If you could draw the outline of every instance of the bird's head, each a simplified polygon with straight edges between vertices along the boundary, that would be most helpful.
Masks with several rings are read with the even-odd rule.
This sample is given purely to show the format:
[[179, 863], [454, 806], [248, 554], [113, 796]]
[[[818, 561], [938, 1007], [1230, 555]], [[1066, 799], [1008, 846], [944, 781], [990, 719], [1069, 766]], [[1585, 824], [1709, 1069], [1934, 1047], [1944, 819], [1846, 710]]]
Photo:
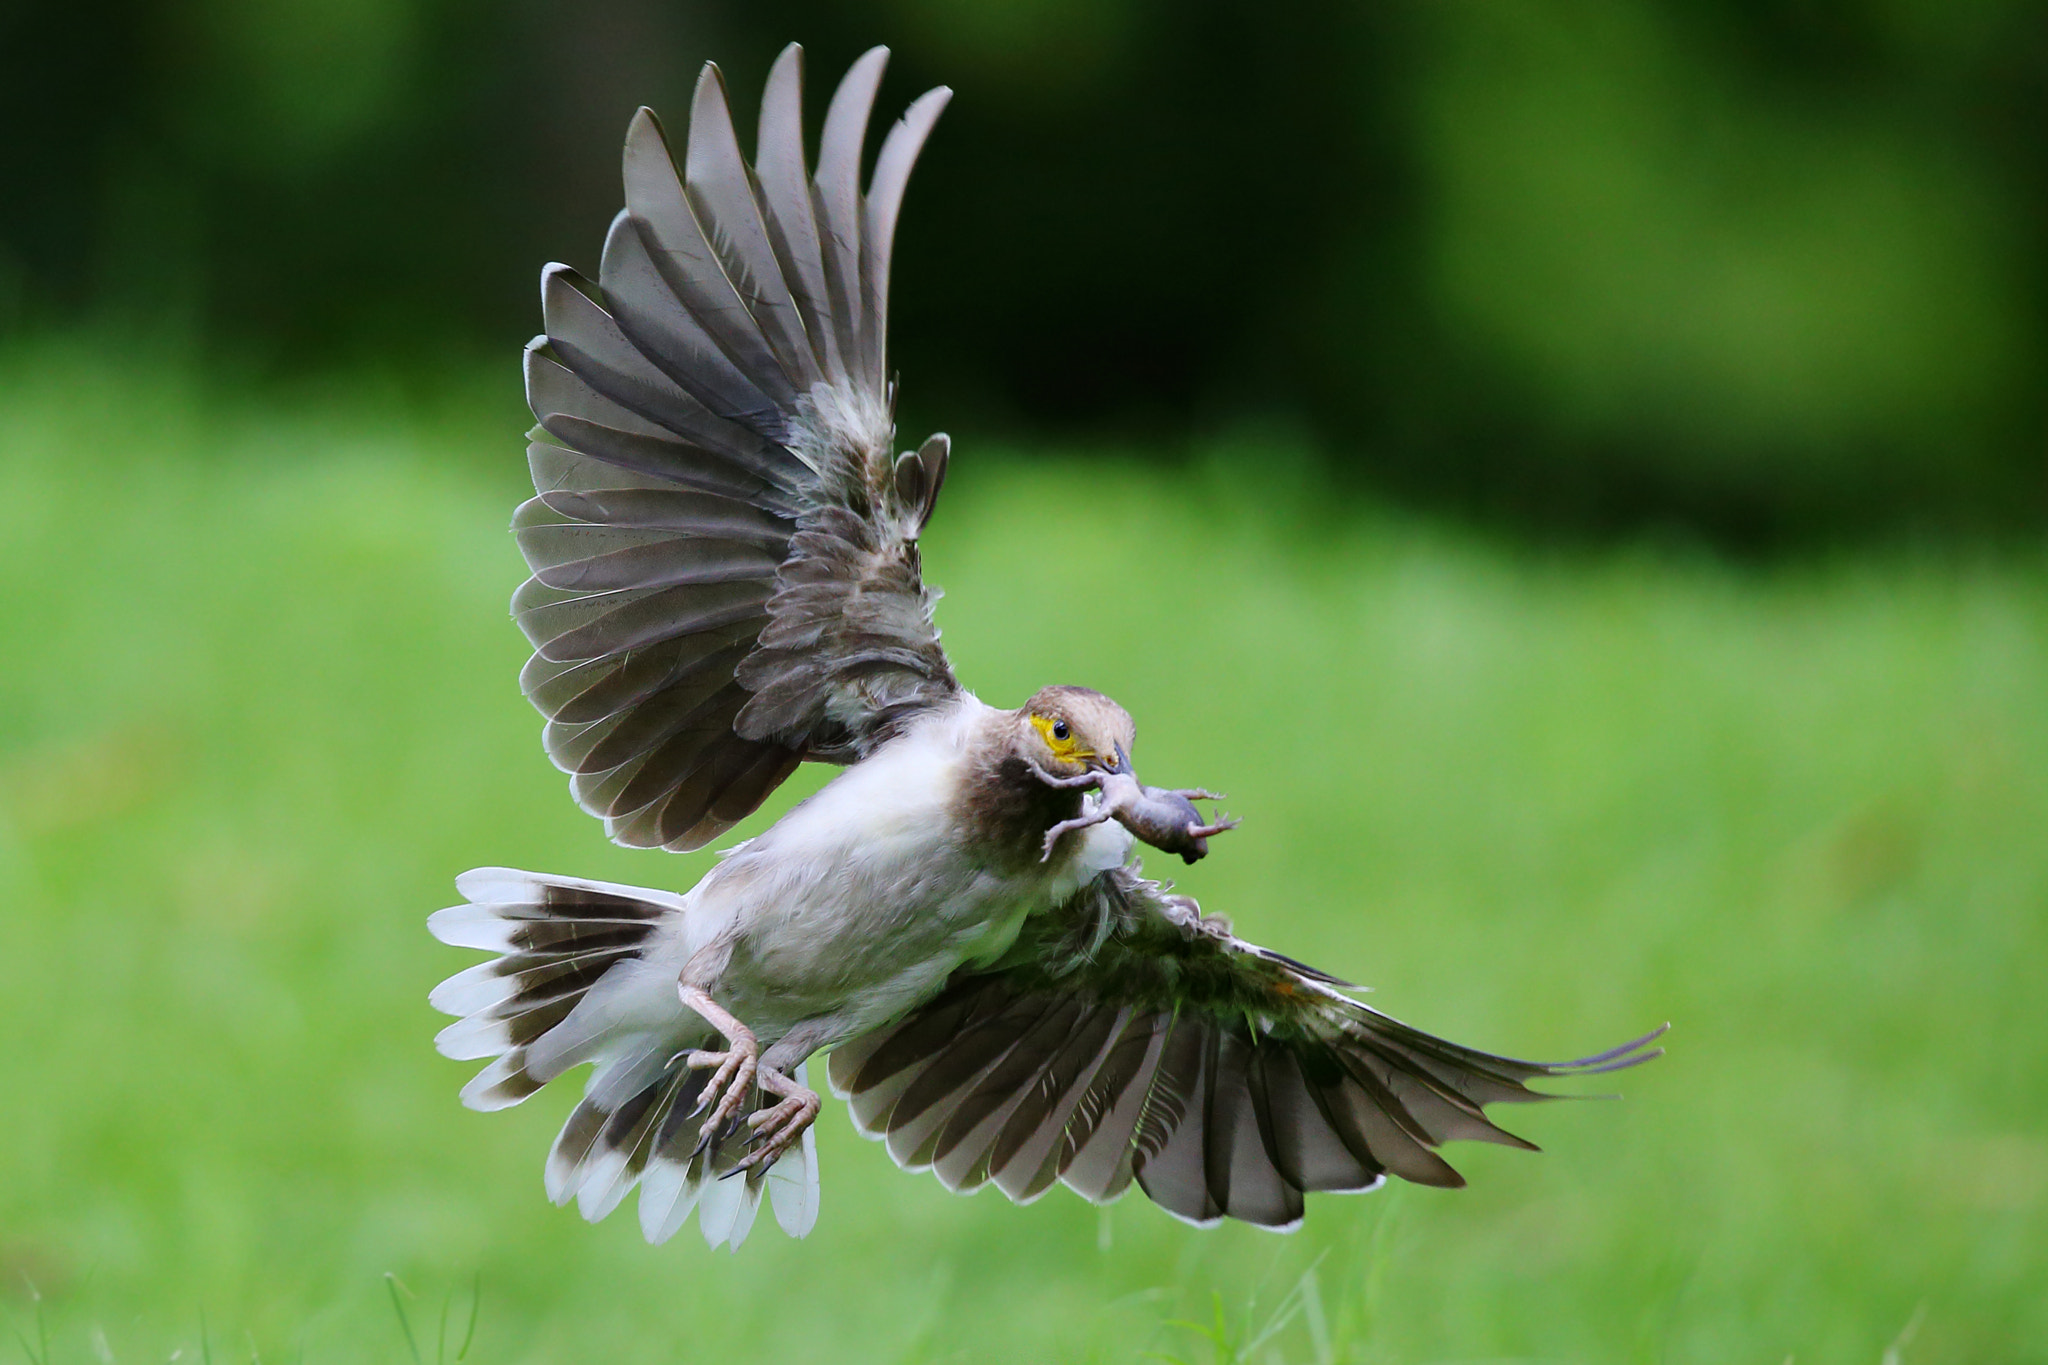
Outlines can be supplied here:
[[1020, 750], [1043, 771], [1062, 778], [1088, 771], [1129, 773], [1136, 728], [1129, 714], [1107, 696], [1086, 688], [1054, 685], [1038, 692], [1020, 709]]

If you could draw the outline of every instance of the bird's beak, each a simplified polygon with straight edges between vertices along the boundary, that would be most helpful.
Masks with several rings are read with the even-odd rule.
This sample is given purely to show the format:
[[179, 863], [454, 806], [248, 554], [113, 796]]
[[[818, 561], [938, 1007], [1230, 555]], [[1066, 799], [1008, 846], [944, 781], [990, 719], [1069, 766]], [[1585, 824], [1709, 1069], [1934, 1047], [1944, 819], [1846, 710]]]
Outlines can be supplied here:
[[1134, 773], [1127, 755], [1120, 744], [1113, 753], [1094, 755], [1089, 762], [1089, 766], [1103, 772], [1120, 774], [1134, 778]]

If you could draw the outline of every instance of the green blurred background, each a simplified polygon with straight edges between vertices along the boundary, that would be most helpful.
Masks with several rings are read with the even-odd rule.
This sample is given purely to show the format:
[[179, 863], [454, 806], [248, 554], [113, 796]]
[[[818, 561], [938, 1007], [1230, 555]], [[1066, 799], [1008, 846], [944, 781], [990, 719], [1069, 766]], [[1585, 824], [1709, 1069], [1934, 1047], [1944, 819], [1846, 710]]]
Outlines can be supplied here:
[[[1813, 2], [1028, 0], [556, 5], [439, 0], [0, 6], [0, 934], [1, 1360], [411, 1360], [394, 1291], [426, 1360], [482, 1296], [471, 1360], [1196, 1361], [2048, 1361], [2048, 642], [2048, 6], [2012, 0]], [[1672, 1018], [1671, 1056], [1622, 1080], [1628, 1100], [1509, 1113], [1548, 1154], [1452, 1149], [1473, 1188], [1316, 1199], [1298, 1236], [1185, 1229], [1134, 1198], [1103, 1214], [1058, 1191], [1023, 1211], [900, 1174], [828, 1107], [820, 1230], [800, 1245], [764, 1225], [739, 1256], [641, 1244], [629, 1210], [594, 1229], [541, 1198], [539, 1164], [571, 1092], [486, 1117], [460, 1110], [424, 992], [467, 960], [423, 933], [460, 869], [493, 862], [676, 888], [706, 861], [610, 848], [541, 756], [505, 600], [523, 573], [504, 524], [524, 485], [516, 362], [546, 259], [595, 264], [630, 110], [649, 102], [679, 127], [698, 63], [721, 60], [743, 114], [788, 39], [807, 43], [815, 94], [870, 42], [894, 47], [886, 106], [942, 81], [958, 90], [912, 185], [894, 284], [905, 440], [944, 426], [960, 452], [925, 554], [960, 673], [1000, 705], [1055, 679], [1103, 687], [1137, 713], [1147, 775], [1223, 788], [1247, 823], [1182, 883], [1250, 936], [1377, 987], [1380, 1008], [1468, 1043], [1525, 1055], [1577, 1055]]]

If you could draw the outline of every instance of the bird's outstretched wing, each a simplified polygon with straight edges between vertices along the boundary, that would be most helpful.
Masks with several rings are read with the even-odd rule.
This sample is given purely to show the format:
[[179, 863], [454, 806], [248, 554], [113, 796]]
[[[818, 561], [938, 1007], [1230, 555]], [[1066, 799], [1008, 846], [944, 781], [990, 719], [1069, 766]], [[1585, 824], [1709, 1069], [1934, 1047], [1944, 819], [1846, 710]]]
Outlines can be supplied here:
[[1492, 1056], [1423, 1034], [1357, 1003], [1333, 977], [1241, 940], [1189, 901], [1124, 869], [1101, 876], [1056, 913], [1032, 917], [1016, 947], [991, 968], [960, 970], [940, 996], [901, 1021], [840, 1046], [829, 1059], [832, 1085], [849, 1099], [856, 1124], [907, 1169], [931, 1168], [949, 1188], [965, 1192], [992, 1181], [1014, 1200], [1029, 1201], [1059, 1180], [1094, 1202], [1115, 1199], [1134, 1181], [1167, 1212], [1202, 1225], [1227, 1216], [1274, 1229], [1292, 1228], [1303, 1217], [1305, 1191], [1365, 1191], [1392, 1175], [1440, 1187], [1464, 1183], [1435, 1149], [1448, 1140], [1471, 1139], [1530, 1147], [1486, 1118], [1485, 1104], [1555, 1098], [1527, 1087], [1528, 1080], [1616, 1070], [1656, 1056], [1655, 1033], [1597, 1056], [1566, 1063], [1533, 1063]]
[[537, 494], [513, 522], [533, 575], [513, 598], [514, 616], [535, 647], [521, 686], [548, 719], [545, 744], [581, 803], [623, 844], [695, 849], [750, 813], [803, 759], [854, 760], [906, 718], [958, 690], [934, 628], [915, 544], [946, 472], [947, 439], [893, 459], [893, 388], [886, 376], [886, 306], [893, 231], [913, 161], [950, 93], [941, 87], [918, 99], [884, 140], [865, 194], [859, 181], [866, 126], [887, 54], [873, 49], [853, 65], [830, 104], [815, 174], [807, 170], [801, 107], [801, 52], [792, 44], [767, 81], [753, 166], [742, 159], [718, 69], [707, 64], [697, 86], [680, 175], [657, 119], [643, 108], [631, 123], [624, 154], [626, 207], [612, 223], [595, 283], [558, 264], [543, 272], [545, 332], [526, 349], [527, 395], [537, 420], [528, 453]]

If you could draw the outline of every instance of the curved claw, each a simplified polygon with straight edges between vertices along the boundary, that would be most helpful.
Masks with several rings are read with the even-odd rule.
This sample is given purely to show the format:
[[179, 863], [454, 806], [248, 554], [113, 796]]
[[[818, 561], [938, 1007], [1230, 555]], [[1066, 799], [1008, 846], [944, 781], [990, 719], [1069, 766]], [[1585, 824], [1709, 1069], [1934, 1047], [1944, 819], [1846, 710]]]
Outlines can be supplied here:
[[744, 1049], [736, 1046], [725, 1052], [692, 1051], [685, 1062], [692, 1068], [717, 1068], [693, 1114], [712, 1104], [711, 1111], [700, 1128], [696, 1152], [706, 1150], [715, 1143], [737, 1117], [754, 1085], [758, 1071], [758, 1044]]
[[814, 1092], [804, 1089], [783, 1099], [771, 1108], [758, 1111], [746, 1119], [747, 1126], [754, 1130], [753, 1149], [737, 1162], [727, 1176], [758, 1167], [765, 1170], [784, 1154], [814, 1122], [821, 1108], [821, 1100]]

